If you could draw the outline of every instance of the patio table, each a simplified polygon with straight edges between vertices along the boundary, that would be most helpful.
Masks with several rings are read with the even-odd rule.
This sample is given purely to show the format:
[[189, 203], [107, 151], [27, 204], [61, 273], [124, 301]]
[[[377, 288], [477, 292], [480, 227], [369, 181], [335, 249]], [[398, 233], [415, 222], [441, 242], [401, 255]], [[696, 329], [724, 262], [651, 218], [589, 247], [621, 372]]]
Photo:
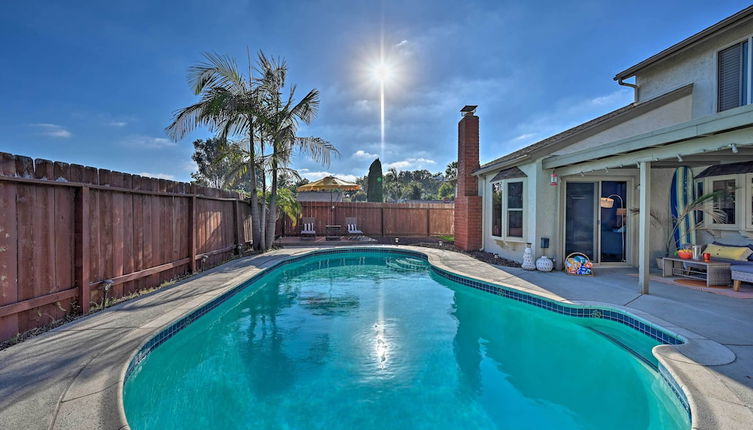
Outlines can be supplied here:
[[[731, 281], [731, 274], [730, 263], [718, 262], [713, 260], [708, 262], [702, 260], [684, 259], [676, 257], [663, 257], [663, 268], [662, 277], [675, 276], [705, 281], [707, 287], [716, 286], [728, 286]], [[676, 267], [675, 263], [683, 263], [681, 267]], [[701, 270], [702, 267], [706, 270]]]
[[326, 240], [338, 240], [340, 239], [341, 225], [330, 224], [325, 226], [326, 232]]

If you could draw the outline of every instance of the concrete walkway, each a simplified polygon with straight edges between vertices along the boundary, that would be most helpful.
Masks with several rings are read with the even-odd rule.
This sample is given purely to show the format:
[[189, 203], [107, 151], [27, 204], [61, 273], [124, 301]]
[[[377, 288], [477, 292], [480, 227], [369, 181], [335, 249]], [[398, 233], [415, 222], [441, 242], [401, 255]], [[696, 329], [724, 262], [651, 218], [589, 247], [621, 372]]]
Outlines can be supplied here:
[[[278, 250], [264, 255], [236, 260], [164, 289], [81, 319], [0, 352], [0, 429], [98, 428], [111, 429], [127, 428], [121, 405], [123, 372], [134, 351], [166, 325], [280, 260], [312, 249], [297, 248]], [[691, 395], [694, 411], [694, 428], [753, 429], [753, 300], [741, 300], [655, 282], [651, 285], [651, 295], [639, 296], [636, 278], [626, 269], [601, 270], [594, 278], [573, 277], [560, 273], [525, 272], [521, 270], [488, 265], [461, 254], [426, 248], [401, 247], [426, 253], [434, 265], [473, 277], [536, 293], [560, 301], [609, 303], [675, 330], [692, 340], [688, 345], [656, 347], [655, 352]]]

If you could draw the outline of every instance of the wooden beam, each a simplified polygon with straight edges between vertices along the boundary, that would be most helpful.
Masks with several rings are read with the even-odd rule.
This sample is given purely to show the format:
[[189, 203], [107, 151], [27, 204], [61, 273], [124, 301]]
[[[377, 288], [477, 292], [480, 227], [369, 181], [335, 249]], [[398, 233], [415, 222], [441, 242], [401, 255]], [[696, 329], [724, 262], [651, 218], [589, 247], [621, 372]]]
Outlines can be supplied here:
[[[37, 185], [42, 185], [60, 187], [65, 187], [80, 188], [86, 186], [91, 189], [132, 194], [156, 196], [175, 197], [184, 197], [191, 194], [168, 192], [137, 190], [115, 186], [90, 184], [75, 182], [65, 182], [42, 179], [0, 175], [0, 181], [13, 182]], [[237, 198], [230, 198], [216, 197], [196, 194], [195, 197], [200, 199], [220, 201], [237, 201]]]
[[[240, 255], [240, 237], [239, 230], [240, 226], [239, 217], [239, 209], [238, 200], [233, 200], [233, 225], [234, 233], [235, 253]], [[276, 229], [276, 222], [275, 227]]]
[[3, 317], [36, 308], [42, 306], [60, 301], [77, 296], [80, 289], [76, 287], [68, 289], [15, 303], [2, 306], [0, 306], [0, 317]]
[[639, 257], [638, 261], [639, 269], [639, 283], [641, 294], [649, 294], [650, 274], [650, 237], [649, 239], [651, 220], [650, 214], [651, 208], [651, 201], [650, 196], [651, 192], [651, 162], [640, 162], [640, 186], [639, 209]]
[[188, 237], [189, 241], [189, 249], [190, 269], [191, 273], [197, 273], [196, 256], [196, 230], [197, 216], [196, 199], [195, 195], [190, 197], [188, 208], [188, 219], [189, 233]]
[[[171, 269], [190, 263], [189, 258], [185, 258], [172, 262], [163, 264], [139, 271], [112, 278], [113, 285], [116, 285], [135, 280], [167, 270]], [[100, 284], [105, 281], [103, 280], [88, 284], [91, 286], [95, 286]]]
[[75, 225], [74, 248], [74, 260], [75, 264], [74, 273], [74, 284], [79, 290], [79, 304], [84, 315], [90, 311], [90, 284], [89, 280], [90, 272], [90, 240], [89, 213], [90, 191], [89, 187], [85, 186], [78, 190], [75, 206], [74, 225]]

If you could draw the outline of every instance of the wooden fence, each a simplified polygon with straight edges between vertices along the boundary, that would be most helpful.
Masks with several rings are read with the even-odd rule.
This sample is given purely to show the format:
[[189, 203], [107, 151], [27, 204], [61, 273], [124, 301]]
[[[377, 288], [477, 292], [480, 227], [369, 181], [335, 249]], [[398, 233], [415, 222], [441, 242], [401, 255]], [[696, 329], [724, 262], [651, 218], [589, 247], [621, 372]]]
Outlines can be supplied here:
[[251, 241], [250, 208], [236, 193], [165, 180], [149, 178], [96, 168], [0, 153], [0, 340], [8, 339], [17, 333], [48, 324], [64, 316], [75, 300], [83, 313], [88, 312], [91, 304], [102, 300], [104, 280], [112, 280], [109, 297], [121, 297], [142, 289], [151, 288], [178, 276], [220, 263]]
[[[355, 217], [359, 228], [368, 236], [390, 236], [423, 237], [454, 234], [454, 203], [380, 203], [344, 202], [302, 202], [302, 217], [314, 217], [316, 221], [315, 226], [317, 234], [325, 235], [325, 225], [332, 223], [344, 226], [346, 217]], [[300, 223], [294, 227], [289, 219], [285, 218], [278, 228], [278, 233], [290, 236], [300, 234]]]

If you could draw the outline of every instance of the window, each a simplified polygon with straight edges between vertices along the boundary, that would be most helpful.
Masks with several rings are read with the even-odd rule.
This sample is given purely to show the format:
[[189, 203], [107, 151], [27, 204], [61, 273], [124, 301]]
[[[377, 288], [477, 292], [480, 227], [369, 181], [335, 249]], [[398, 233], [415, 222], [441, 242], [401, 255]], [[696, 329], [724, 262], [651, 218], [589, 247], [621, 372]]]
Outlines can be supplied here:
[[502, 236], [502, 183], [493, 183], [492, 186], [492, 227], [491, 231], [493, 236], [500, 237]]
[[507, 185], [507, 236], [514, 237], [523, 237], [523, 182], [508, 182]]
[[491, 236], [498, 237], [504, 239], [522, 239], [524, 234], [523, 225], [524, 227], [524, 184], [522, 180], [518, 179], [514, 180], [508, 180], [492, 183], [491, 208]]
[[747, 217], [748, 223], [746, 227], [747, 230], [753, 230], [753, 174], [746, 175], [748, 187], [747, 199], [748, 203], [747, 206], [749, 211], [746, 217]]
[[749, 89], [751, 77], [749, 63], [750, 51], [751, 43], [747, 40], [736, 44], [718, 52], [718, 92], [717, 109], [719, 112], [741, 106], [750, 103], [749, 94]]
[[736, 224], [735, 203], [736, 183], [735, 179], [712, 180], [712, 191], [721, 193], [714, 198], [714, 204], [717, 209], [724, 213], [724, 219], [717, 224], [733, 225]]

